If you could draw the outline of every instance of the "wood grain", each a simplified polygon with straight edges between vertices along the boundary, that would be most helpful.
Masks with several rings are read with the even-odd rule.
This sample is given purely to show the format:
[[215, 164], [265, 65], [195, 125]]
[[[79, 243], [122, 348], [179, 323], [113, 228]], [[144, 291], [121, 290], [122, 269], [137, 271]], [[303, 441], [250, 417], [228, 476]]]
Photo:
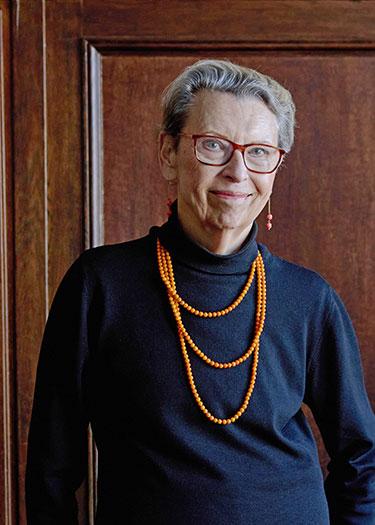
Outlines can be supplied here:
[[46, 242], [45, 187], [44, 98], [43, 45], [43, 11], [41, 3], [33, 2], [23, 7], [22, 12], [13, 12], [13, 98], [14, 102], [13, 115], [15, 232], [15, 295], [16, 341], [15, 356], [17, 361], [18, 409], [17, 429], [18, 433], [18, 463], [14, 466], [19, 485], [21, 504], [17, 509], [20, 524], [26, 522], [22, 503], [29, 415], [32, 402], [38, 350], [48, 310], [48, 302], [45, 251]]
[[[229, 58], [271, 74], [292, 90], [298, 106], [296, 144], [276, 182], [273, 198], [274, 229], [267, 236], [260, 216], [260, 237], [275, 253], [321, 272], [342, 295], [357, 330], [361, 346], [367, 387], [371, 398], [375, 400], [375, 385], [371, 368], [374, 335], [372, 286], [374, 225], [368, 219], [373, 210], [374, 110], [372, 92], [374, 83], [375, 2], [342, 0], [292, 1], [203, 1], [171, 0], [165, 10], [165, 2], [96, 0], [12, 2], [10, 19], [8, 2], [0, 0], [2, 19], [2, 108], [2, 142], [1, 247], [2, 326], [3, 356], [1, 372], [4, 439], [1, 459], [12, 471], [4, 480], [0, 512], [10, 523], [26, 524], [23, 489], [28, 427], [40, 344], [48, 311], [57, 286], [68, 267], [85, 247], [127, 239], [145, 234], [150, 225], [165, 220], [166, 185], [160, 177], [156, 159], [156, 139], [160, 117], [159, 100], [162, 89], [184, 66], [204, 57]], [[90, 449], [88, 480], [79, 491], [80, 524], [93, 522], [95, 498], [95, 448]], [[328, 459], [319, 440], [323, 468]], [[11, 48], [7, 43], [11, 19]], [[12, 121], [6, 118], [12, 108]]]
[[1, 351], [0, 374], [1, 387], [0, 398], [1, 405], [0, 420], [1, 425], [0, 438], [0, 459], [2, 467], [0, 471], [0, 514], [3, 518], [4, 525], [16, 524], [17, 508], [14, 503], [18, 496], [18, 482], [15, 469], [17, 454], [17, 441], [15, 423], [17, 411], [15, 364], [15, 356], [13, 350], [15, 342], [14, 323], [14, 259], [13, 198], [11, 112], [11, 74], [10, 23], [10, 10], [8, 1], [0, 1], [0, 55], [1, 59], [0, 76], [0, 176], [1, 180], [0, 191], [0, 287], [1, 291], [0, 302], [1, 321], [0, 328]]
[[[19, 387], [18, 448], [19, 452], [18, 469], [18, 482], [20, 487], [19, 522], [26, 523], [23, 492], [28, 426], [32, 402], [33, 386], [41, 340], [47, 315], [57, 286], [68, 267], [84, 248], [82, 162], [81, 136], [82, 132], [82, 117], [79, 18], [77, 26], [76, 19], [77, 12], [73, 2], [51, 4], [37, 1], [14, 6], [13, 46], [14, 58], [14, 127], [15, 225], [16, 259], [17, 379]], [[82, 523], [87, 521], [87, 495], [84, 491], [79, 497]]]
[[260, 43], [305, 45], [321, 43], [325, 45], [375, 43], [375, 4], [372, 0], [363, 2], [348, 0], [280, 0], [246, 0], [229, 2], [225, 0], [170, 0], [166, 6], [164, 0], [157, 0], [152, 2], [135, 0], [124, 2], [119, 1], [110, 3], [97, 0], [86, 0], [83, 6], [84, 32], [87, 38], [137, 38], [141, 35], [153, 41], [215, 42], [219, 45], [226, 42]]

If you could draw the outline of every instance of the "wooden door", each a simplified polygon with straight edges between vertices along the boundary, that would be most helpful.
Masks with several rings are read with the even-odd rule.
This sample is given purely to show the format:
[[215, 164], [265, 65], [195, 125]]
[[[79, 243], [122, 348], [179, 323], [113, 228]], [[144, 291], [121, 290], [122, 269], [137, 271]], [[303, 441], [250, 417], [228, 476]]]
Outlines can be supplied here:
[[[259, 218], [260, 230], [259, 239], [281, 256], [319, 271], [342, 294], [359, 336], [368, 391], [374, 400], [375, 383], [370, 374], [370, 348], [374, 341], [374, 324], [370, 317], [373, 301], [371, 244], [374, 238], [373, 207], [375, 140], [373, 89], [375, 82], [375, 1], [355, 2], [348, 0], [253, 1], [195, 0], [146, 1], [78, 0], [56, 1], [35, 0], [30, 2], [0, 2], [1, 12], [2, 143], [1, 234], [2, 338], [3, 342], [2, 379], [3, 460], [1, 513], [7, 524], [25, 524], [24, 479], [28, 426], [41, 338], [53, 295], [66, 269], [85, 247], [133, 238], [145, 233], [151, 225], [165, 221], [166, 186], [159, 173], [156, 155], [156, 140], [160, 117], [159, 102], [162, 89], [182, 68], [202, 57], [228, 58], [271, 75], [291, 90], [296, 100], [298, 125], [295, 146], [276, 183], [273, 195], [274, 229], [267, 234], [264, 215]], [[95, 448], [89, 435], [88, 479], [79, 490], [80, 523], [93, 523], [96, 473]], [[323, 469], [328, 461], [317, 428], [311, 420], [319, 445]]]

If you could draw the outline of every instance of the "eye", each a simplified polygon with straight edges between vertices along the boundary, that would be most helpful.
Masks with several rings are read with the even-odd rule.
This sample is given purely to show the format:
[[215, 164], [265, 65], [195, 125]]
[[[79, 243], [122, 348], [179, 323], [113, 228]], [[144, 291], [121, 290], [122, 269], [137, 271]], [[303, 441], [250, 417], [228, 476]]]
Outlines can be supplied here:
[[224, 150], [225, 148], [223, 142], [217, 139], [209, 138], [205, 139], [201, 139], [201, 146], [205, 149], [212, 152], [219, 152]]
[[248, 156], [252, 157], [261, 158], [265, 158], [270, 154], [270, 150], [267, 148], [260, 146], [253, 146], [248, 148], [246, 152]]

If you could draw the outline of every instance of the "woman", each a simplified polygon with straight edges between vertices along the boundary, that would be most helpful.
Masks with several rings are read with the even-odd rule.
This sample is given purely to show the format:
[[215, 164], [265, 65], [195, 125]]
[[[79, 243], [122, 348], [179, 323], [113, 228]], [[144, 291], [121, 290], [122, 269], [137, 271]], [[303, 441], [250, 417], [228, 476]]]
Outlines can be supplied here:
[[[164, 98], [164, 121], [158, 149], [163, 176], [177, 187], [177, 198], [167, 223], [138, 240], [86, 250], [68, 270], [55, 297], [45, 331], [39, 361], [29, 441], [26, 486], [29, 523], [36, 524], [77, 523], [74, 493], [84, 478], [86, 466], [86, 430], [90, 421], [98, 450], [98, 504], [95, 524], [218, 524], [227, 525], [290, 524], [297, 525], [339, 523], [369, 525], [375, 523], [374, 458], [374, 419], [364, 386], [360, 356], [351, 321], [339, 296], [319, 274], [279, 258], [257, 241], [257, 217], [270, 199], [276, 173], [293, 142], [294, 106], [290, 93], [269, 77], [225, 61], [201, 61], [188, 68], [169, 86]], [[324, 485], [314, 438], [301, 408], [302, 401], [311, 407], [331, 458], [330, 471]]]

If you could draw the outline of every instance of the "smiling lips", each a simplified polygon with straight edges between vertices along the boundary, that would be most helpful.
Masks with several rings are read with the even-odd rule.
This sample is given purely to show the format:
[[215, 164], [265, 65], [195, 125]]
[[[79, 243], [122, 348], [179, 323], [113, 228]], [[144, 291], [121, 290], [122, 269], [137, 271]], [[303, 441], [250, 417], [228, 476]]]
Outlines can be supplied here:
[[212, 193], [218, 197], [225, 199], [244, 199], [253, 194], [251, 194], [240, 192], [220, 191], [214, 191], [214, 190], [210, 192]]

